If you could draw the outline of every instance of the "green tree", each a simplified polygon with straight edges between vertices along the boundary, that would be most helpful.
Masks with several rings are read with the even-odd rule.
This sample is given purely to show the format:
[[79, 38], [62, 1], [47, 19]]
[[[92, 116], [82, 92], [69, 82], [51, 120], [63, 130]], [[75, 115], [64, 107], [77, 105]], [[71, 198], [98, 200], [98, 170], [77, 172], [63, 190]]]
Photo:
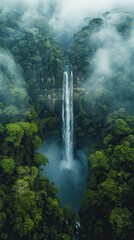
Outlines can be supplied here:
[[4, 173], [9, 174], [9, 175], [12, 174], [15, 168], [15, 163], [13, 159], [14, 158], [5, 158], [0, 161], [0, 165]]
[[94, 239], [100, 240], [104, 239], [109, 240], [109, 239], [120, 240], [133, 239], [134, 235], [133, 221], [134, 217], [134, 209], [133, 204], [134, 196], [133, 192], [134, 180], [133, 176], [134, 166], [134, 157], [133, 138], [134, 134], [133, 123], [133, 117], [132, 117], [125, 113], [125, 111], [120, 110], [113, 113], [108, 116], [107, 124], [107, 128], [105, 129], [104, 144], [103, 149], [99, 150], [94, 153], [90, 154], [89, 159], [89, 168], [88, 185], [88, 189], [85, 194], [81, 204], [80, 213], [81, 224], [80, 235], [80, 239], [85, 240], [90, 236], [91, 240]]

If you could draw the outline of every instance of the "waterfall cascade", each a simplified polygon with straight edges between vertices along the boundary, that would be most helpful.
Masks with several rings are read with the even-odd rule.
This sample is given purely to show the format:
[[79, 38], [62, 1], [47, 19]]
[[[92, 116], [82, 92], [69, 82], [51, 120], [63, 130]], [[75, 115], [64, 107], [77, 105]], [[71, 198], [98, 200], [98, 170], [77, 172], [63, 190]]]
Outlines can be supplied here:
[[62, 120], [63, 124], [62, 129], [62, 133], [64, 149], [64, 159], [62, 162], [62, 168], [69, 169], [71, 169], [73, 162], [73, 75], [72, 70], [71, 72], [67, 66], [66, 69], [64, 72], [63, 80], [62, 97]]
[[[88, 166], [87, 161], [87, 157], [85, 153], [85, 149], [77, 149], [75, 152], [75, 156], [73, 156], [73, 74], [70, 67], [66, 67], [66, 71], [65, 69], [63, 79], [62, 102], [62, 120], [63, 122], [62, 127], [63, 147], [61, 144], [60, 138], [57, 139], [57, 136], [49, 136], [47, 140], [46, 137], [42, 146], [42, 150], [40, 147], [40, 152], [45, 153], [43, 154], [49, 158], [49, 164], [44, 168], [45, 176], [48, 176], [51, 181], [55, 182], [60, 190], [58, 195], [61, 199], [63, 205], [68, 205], [72, 207], [77, 212], [79, 208], [80, 199], [82, 198], [83, 192], [86, 188], [86, 179], [85, 175], [87, 175]], [[61, 149], [63, 149], [63, 156], [61, 159]]]

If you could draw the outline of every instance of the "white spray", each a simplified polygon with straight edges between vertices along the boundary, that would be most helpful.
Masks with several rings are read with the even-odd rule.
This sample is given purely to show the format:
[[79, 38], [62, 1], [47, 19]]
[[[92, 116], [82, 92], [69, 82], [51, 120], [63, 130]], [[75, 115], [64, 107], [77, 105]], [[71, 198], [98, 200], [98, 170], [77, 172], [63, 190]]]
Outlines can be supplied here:
[[62, 133], [64, 148], [64, 159], [61, 163], [61, 168], [71, 169], [72, 168], [73, 160], [73, 75], [72, 71], [70, 71], [69, 72], [68, 67], [66, 71], [64, 71], [63, 81], [62, 96], [62, 120], [63, 124], [62, 129]]

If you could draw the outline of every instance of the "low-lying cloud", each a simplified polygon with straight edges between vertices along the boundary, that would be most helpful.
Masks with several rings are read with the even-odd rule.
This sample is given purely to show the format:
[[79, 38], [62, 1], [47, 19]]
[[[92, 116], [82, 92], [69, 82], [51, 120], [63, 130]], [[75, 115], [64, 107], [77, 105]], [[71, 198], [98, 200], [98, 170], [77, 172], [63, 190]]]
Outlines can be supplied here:
[[[134, 22], [133, 14], [125, 12], [113, 11], [105, 17], [103, 15], [103, 23], [99, 30], [92, 33], [89, 38], [89, 42], [98, 48], [94, 52], [93, 56], [90, 60], [89, 73], [89, 77], [86, 84], [87, 89], [89, 86], [89, 91], [93, 91], [95, 92], [99, 90], [102, 92], [105, 91], [111, 92], [115, 99], [116, 107], [121, 106], [119, 107], [124, 107], [128, 108], [132, 111], [132, 106], [131, 97], [133, 89], [133, 78], [134, 74], [133, 65], [134, 53], [133, 49], [134, 37], [134, 33], [133, 20]], [[127, 95], [127, 91], [129, 92], [130, 96]]]
[[71, 32], [73, 28], [74, 29], [77, 29], [78, 27], [82, 22], [85, 17], [94, 17], [99, 15], [106, 11], [110, 11], [115, 8], [130, 10], [134, 8], [134, 1], [132, 0], [98, 0], [93, 0], [95, 1], [87, 0], [80, 1], [76, 0], [67, 0], [69, 1], [63, 0], [5, 0], [4, 2], [0, 3], [0, 7], [5, 8], [10, 10], [16, 6], [25, 6], [25, 12], [34, 10], [34, 15], [36, 10], [37, 12], [40, 5], [42, 9], [46, 15], [51, 11], [52, 15], [51, 16], [50, 23], [57, 31], [61, 31], [65, 28], [69, 28]]

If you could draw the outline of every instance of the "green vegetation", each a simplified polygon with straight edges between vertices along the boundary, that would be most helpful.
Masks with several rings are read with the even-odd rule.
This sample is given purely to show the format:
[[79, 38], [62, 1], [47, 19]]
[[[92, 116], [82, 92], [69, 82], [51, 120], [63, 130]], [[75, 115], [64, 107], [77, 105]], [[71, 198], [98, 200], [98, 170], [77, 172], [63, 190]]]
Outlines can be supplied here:
[[81, 204], [80, 214], [81, 220], [81, 235], [80, 239], [87, 240], [89, 235], [91, 239], [98, 239], [96, 240], [109, 239], [134, 239], [134, 227], [133, 223], [134, 209], [133, 203], [134, 197], [133, 189], [134, 185], [134, 178], [133, 174], [134, 168], [134, 129], [133, 127], [134, 117], [131, 117], [124, 112], [122, 108], [112, 114], [109, 114], [107, 121], [107, 130], [104, 136], [103, 144], [103, 149], [97, 151], [93, 153], [89, 156], [89, 166], [88, 189], [85, 194]]
[[[61, 47], [66, 45], [67, 40], [63, 39], [63, 43], [59, 43], [49, 24], [50, 10], [49, 17], [45, 16], [40, 6], [37, 12], [39, 17], [33, 16], [29, 19], [25, 19], [25, 8], [22, 4], [21, 9], [17, 7], [11, 11], [0, 9], [0, 27], [1, 31], [0, 42], [0, 240], [71, 240], [75, 239], [86, 240], [134, 240], [134, 234], [134, 130], [134, 114], [133, 110], [134, 98], [134, 78], [133, 63], [134, 55], [131, 38], [132, 34], [134, 17], [132, 13], [128, 13], [119, 18], [119, 22], [114, 22], [112, 28], [117, 36], [117, 46], [113, 48], [111, 52], [117, 50], [117, 59], [113, 59], [113, 55], [110, 56], [112, 75], [107, 66], [102, 72], [100, 65], [103, 60], [102, 52], [110, 54], [111, 43], [108, 38], [104, 41], [103, 36], [109, 34], [106, 27], [109, 19], [113, 20], [110, 13], [103, 14], [102, 18], [87, 19], [88, 24], [75, 34], [68, 50]], [[92, 140], [93, 146], [89, 154], [89, 163], [88, 186], [83, 198], [78, 217], [69, 207], [62, 207], [57, 196], [58, 188], [43, 175], [40, 165], [46, 166], [49, 160], [37, 151], [43, 138], [54, 133], [59, 133], [61, 128], [61, 98], [62, 76], [64, 64], [64, 59], [70, 59], [74, 73], [74, 110], [76, 143], [83, 137], [87, 139], [87, 143]], [[121, 44], [121, 51], [118, 51], [119, 43]]]
[[0, 128], [0, 239], [17, 240], [29, 239], [34, 240], [57, 240], [69, 240], [73, 239], [76, 229], [75, 230], [76, 215], [69, 207], [62, 208], [59, 200], [57, 196], [58, 189], [43, 174], [39, 166], [48, 164], [48, 159], [37, 151], [41, 142], [41, 138], [52, 132], [59, 130], [59, 117], [56, 113], [59, 103], [55, 96], [51, 90], [61, 87], [63, 65], [62, 67], [63, 53], [48, 24], [46, 19], [42, 16], [38, 19], [33, 19], [29, 26], [23, 22], [23, 9], [18, 8], [11, 11], [0, 11], [0, 26], [1, 30], [0, 45], [0, 119], [1, 123]]
[[40, 165], [46, 165], [48, 160], [41, 154], [36, 152], [40, 144], [41, 140], [38, 134], [38, 128], [35, 123], [23, 122], [17, 122], [13, 123], [9, 123], [4, 126], [1, 126], [0, 141], [0, 184], [0, 227], [1, 225], [0, 239], [45, 239], [56, 239], [72, 239], [74, 234], [76, 217], [71, 210], [65, 208], [61, 208], [59, 200], [56, 196], [57, 190], [55, 186], [45, 177], [41, 175]]

